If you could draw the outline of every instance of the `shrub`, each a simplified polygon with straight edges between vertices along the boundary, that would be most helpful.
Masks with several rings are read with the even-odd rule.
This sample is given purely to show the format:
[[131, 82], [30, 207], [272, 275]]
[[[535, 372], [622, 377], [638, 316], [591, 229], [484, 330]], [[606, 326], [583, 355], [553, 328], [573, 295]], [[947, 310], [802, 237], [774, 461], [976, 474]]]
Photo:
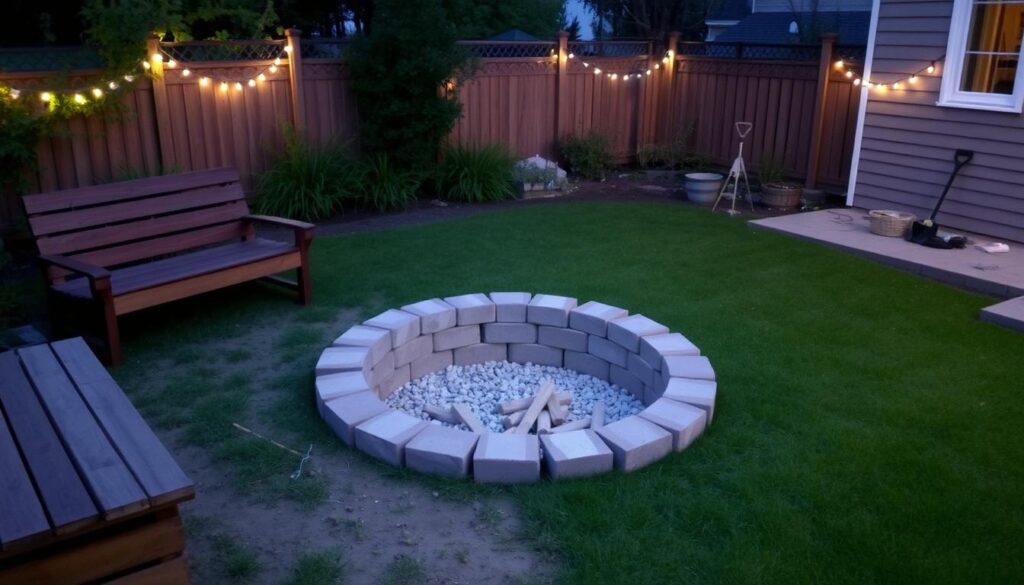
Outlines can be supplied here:
[[785, 175], [785, 170], [784, 165], [780, 160], [766, 155], [761, 161], [758, 172], [758, 178], [761, 185], [777, 184], [783, 182]]
[[258, 179], [258, 189], [253, 208], [259, 213], [305, 220], [316, 220], [327, 216], [340, 209], [342, 201], [352, 197], [359, 182], [359, 167], [344, 149], [336, 145], [315, 147], [306, 142], [298, 132], [290, 128], [284, 134], [284, 148], [281, 156]]
[[[360, 112], [361, 135], [366, 152], [389, 154], [392, 162], [402, 168], [425, 171], [433, 165], [443, 138], [449, 134], [460, 114], [457, 76], [468, 73], [468, 52], [456, 43], [455, 29], [448, 20], [441, 0], [378, 0], [374, 5], [373, 27], [368, 35], [357, 35], [345, 56], [351, 70], [352, 86]], [[447, 85], [447, 91], [438, 91]]]
[[441, 198], [454, 201], [469, 202], [495, 201], [510, 198], [514, 193], [513, 187], [515, 158], [504, 145], [492, 144], [476, 149], [460, 145], [445, 148], [443, 160], [435, 179], [436, 194]]
[[386, 153], [379, 153], [370, 156], [364, 161], [360, 179], [360, 198], [366, 204], [380, 211], [405, 208], [412, 201], [416, 198], [416, 192], [422, 181], [420, 173], [413, 171], [399, 169]]
[[595, 130], [584, 136], [568, 136], [561, 141], [560, 149], [570, 171], [584, 178], [589, 179], [603, 178], [605, 171], [611, 166], [612, 158], [608, 141], [604, 135]]

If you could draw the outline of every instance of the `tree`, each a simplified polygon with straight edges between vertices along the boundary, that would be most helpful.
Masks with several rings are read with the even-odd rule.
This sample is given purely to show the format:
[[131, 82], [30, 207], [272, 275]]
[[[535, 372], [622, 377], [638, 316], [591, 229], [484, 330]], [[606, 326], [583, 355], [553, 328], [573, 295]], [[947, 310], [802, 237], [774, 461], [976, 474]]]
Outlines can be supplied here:
[[615, 37], [665, 38], [669, 32], [680, 31], [684, 40], [702, 40], [707, 29], [704, 23], [709, 0], [583, 0], [585, 5], [595, 13], [594, 24], [595, 35], [599, 38], [606, 34]]
[[519, 29], [541, 38], [552, 38], [562, 26], [563, 16], [564, 0], [443, 0], [450, 20], [455, 25], [459, 39], [478, 39], [487, 38], [511, 29]]
[[576, 41], [580, 40], [581, 34], [581, 24], [578, 17], [574, 17], [571, 22], [566, 25], [564, 29], [568, 34], [568, 41]]
[[448, 20], [441, 0], [377, 0], [370, 34], [357, 35], [348, 53], [353, 90], [360, 110], [361, 134], [365, 148], [372, 153], [385, 153], [403, 169], [424, 170], [435, 161], [440, 143], [450, 132], [461, 111], [457, 96], [457, 82], [449, 92], [440, 92], [440, 88], [457, 76], [467, 74], [468, 53], [456, 43], [456, 29]]

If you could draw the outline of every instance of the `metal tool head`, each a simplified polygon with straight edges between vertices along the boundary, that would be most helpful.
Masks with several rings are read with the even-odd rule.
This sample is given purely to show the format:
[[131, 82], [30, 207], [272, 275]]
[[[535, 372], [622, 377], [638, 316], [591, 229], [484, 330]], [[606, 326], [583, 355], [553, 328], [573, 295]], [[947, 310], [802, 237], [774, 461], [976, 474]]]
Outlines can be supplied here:
[[752, 128], [753, 124], [749, 122], [736, 122], [735, 126], [738, 136], [742, 139], [748, 135]]

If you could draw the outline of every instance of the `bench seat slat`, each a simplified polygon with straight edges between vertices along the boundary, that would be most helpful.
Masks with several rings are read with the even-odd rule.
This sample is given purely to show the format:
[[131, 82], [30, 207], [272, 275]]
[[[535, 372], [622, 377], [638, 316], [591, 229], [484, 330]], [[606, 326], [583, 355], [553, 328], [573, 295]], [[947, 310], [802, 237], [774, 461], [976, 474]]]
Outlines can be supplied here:
[[86, 402], [112, 442], [143, 488], [154, 507], [188, 498], [193, 495], [193, 484], [181, 469], [116, 383], [102, 366], [81, 338], [74, 338], [53, 343], [52, 347]]
[[158, 194], [179, 192], [206, 186], [228, 183], [237, 183], [240, 179], [237, 170], [230, 167], [190, 172], [84, 187], [73, 189], [23, 196], [26, 213], [30, 215], [67, 210], [145, 197]]
[[68, 231], [82, 232], [92, 228], [156, 215], [167, 214], [244, 199], [244, 194], [239, 183], [195, 189], [184, 193], [173, 193], [149, 198], [82, 209], [34, 216], [29, 219], [30, 226], [37, 237]]
[[16, 354], [12, 351], [0, 355], [0, 403], [7, 415], [10, 428], [21, 448], [25, 462], [32, 476], [42, 502], [57, 534], [70, 532], [97, 519], [98, 512], [64, 448], [45, 411], [23, 370]]
[[17, 350], [26, 370], [63, 441], [64, 445], [102, 514], [108, 520], [132, 514], [149, 507], [146, 495], [121, 457], [111, 444], [49, 346], [43, 345]]
[[[296, 250], [292, 245], [270, 240], [256, 239], [247, 241], [227, 244], [133, 266], [113, 270], [111, 276], [112, 293], [116, 296], [197, 275], [284, 254]], [[88, 299], [91, 295], [87, 279], [76, 278], [54, 286], [55, 290], [69, 295]]]
[[22, 461], [17, 447], [3, 416], [0, 414], [0, 548], [5, 549], [27, 542], [34, 538], [41, 538], [48, 534], [51, 528]]

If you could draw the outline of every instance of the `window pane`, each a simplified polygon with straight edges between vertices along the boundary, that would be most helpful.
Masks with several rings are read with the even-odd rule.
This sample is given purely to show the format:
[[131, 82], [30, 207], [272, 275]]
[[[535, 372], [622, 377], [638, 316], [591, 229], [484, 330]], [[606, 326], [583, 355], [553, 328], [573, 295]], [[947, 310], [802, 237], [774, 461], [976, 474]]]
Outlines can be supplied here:
[[1024, 35], [1024, 4], [976, 4], [973, 9], [961, 82], [961, 91], [1004, 94], [1012, 94], [1021, 47], [1021, 40]]

